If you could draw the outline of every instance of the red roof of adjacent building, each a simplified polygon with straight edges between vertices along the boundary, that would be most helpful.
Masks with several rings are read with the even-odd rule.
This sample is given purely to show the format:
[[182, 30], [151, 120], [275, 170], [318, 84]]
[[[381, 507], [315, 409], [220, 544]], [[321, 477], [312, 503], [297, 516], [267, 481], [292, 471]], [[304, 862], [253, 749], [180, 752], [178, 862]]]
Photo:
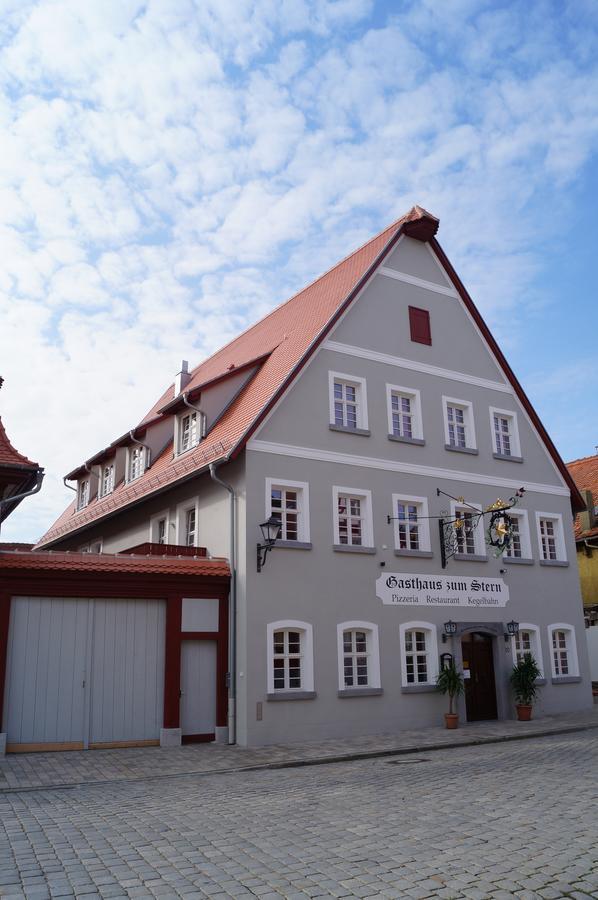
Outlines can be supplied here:
[[9, 440], [0, 417], [0, 466], [5, 467], [10, 467], [15, 466], [21, 468], [34, 469], [38, 469], [38, 464], [32, 461], [15, 449]]
[[148, 574], [153, 575], [230, 577], [230, 569], [227, 560], [219, 558], [139, 556], [100, 553], [100, 554], [60, 551], [0, 551], [0, 570], [52, 571], [90, 573]]
[[[583, 491], [591, 491], [593, 498], [594, 507], [598, 507], [598, 455], [594, 455], [575, 460], [567, 463], [567, 467], [578, 488]], [[583, 531], [579, 515], [577, 515], [575, 521], [574, 527], [576, 539], [592, 537], [598, 536], [598, 526]]]
[[[94, 500], [82, 510], [76, 511], [74, 501], [41, 539], [37, 546], [45, 546], [167, 486], [206, 468], [210, 463], [234, 458], [292, 380], [402, 234], [430, 242], [443, 262], [451, 279], [484, 335], [541, 435], [571, 490], [573, 502], [580, 506], [582, 501], [564, 465], [532, 407], [466, 291], [434, 238], [439, 224], [437, 219], [421, 207], [415, 206], [406, 214], [344, 259], [193, 370], [184, 392], [192, 391], [203, 384], [228, 375], [253, 360], [263, 358], [258, 370], [198, 447], [182, 456], [173, 458], [173, 446], [169, 445], [142, 476], [131, 483], [122, 483], [108, 496]], [[160, 417], [160, 410], [174, 398], [174, 386], [170, 385], [142, 420], [140, 426]]]

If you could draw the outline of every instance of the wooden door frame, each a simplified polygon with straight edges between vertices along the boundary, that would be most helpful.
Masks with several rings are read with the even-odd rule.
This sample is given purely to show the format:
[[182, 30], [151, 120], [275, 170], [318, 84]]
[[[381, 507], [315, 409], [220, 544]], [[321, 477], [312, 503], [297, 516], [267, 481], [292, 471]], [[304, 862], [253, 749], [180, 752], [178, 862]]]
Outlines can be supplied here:
[[[453, 638], [448, 640], [453, 642], [447, 645], [447, 650], [453, 654], [454, 660], [458, 669], [462, 670], [463, 666], [461, 639], [466, 633], [473, 632], [484, 633], [495, 639], [492, 643], [493, 647], [493, 657], [497, 711], [497, 721], [514, 718], [514, 709], [508, 681], [508, 676], [512, 667], [512, 655], [510, 642], [504, 642], [504, 636], [506, 629], [506, 624], [502, 622], [457, 622], [457, 629]], [[466, 712], [465, 699], [464, 695], [457, 699], [457, 711], [462, 721], [466, 723]]]
[[[498, 720], [498, 703], [495, 652], [495, 636], [485, 631], [477, 629], [471, 629], [463, 632], [459, 638], [461, 647], [461, 654], [463, 659], [463, 641], [471, 636], [480, 635], [485, 640], [478, 642], [472, 639], [469, 643], [471, 647], [471, 652], [474, 658], [469, 660], [469, 672], [475, 671], [475, 657], [476, 653], [475, 646], [482, 643], [490, 649], [490, 660], [492, 667], [492, 677], [494, 688], [494, 710], [497, 715], [487, 718], [469, 718], [467, 708], [467, 681], [463, 697], [466, 711], [466, 721], [470, 722], [483, 721], [491, 721]], [[476, 693], [475, 688], [471, 687], [470, 691]], [[474, 665], [472, 670], [472, 661]]]

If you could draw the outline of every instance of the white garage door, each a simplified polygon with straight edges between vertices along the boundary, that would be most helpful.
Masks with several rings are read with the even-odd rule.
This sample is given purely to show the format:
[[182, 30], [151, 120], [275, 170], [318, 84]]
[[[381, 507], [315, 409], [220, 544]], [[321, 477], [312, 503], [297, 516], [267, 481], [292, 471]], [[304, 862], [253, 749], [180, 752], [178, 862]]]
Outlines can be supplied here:
[[30, 598], [13, 598], [11, 607], [4, 723], [9, 750], [34, 749], [39, 745], [46, 747], [84, 747], [100, 744], [151, 741], [158, 741], [163, 712], [165, 606], [161, 601], [125, 600]]
[[92, 648], [90, 744], [153, 740], [158, 739], [163, 718], [165, 604], [161, 602], [137, 600], [103, 600], [94, 602], [94, 622]]

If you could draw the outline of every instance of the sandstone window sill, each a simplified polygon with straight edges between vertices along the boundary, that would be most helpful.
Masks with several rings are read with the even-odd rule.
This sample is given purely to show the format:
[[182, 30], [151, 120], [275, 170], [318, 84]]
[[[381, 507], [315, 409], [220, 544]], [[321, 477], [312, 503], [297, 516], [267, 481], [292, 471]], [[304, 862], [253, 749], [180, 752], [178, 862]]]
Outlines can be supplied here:
[[374, 555], [377, 552], [376, 547], [356, 546], [341, 544], [334, 544], [333, 547], [334, 552], [366, 554]]
[[515, 557], [511, 557], [503, 556], [501, 561], [506, 564], [511, 565], [534, 565], [535, 560], [531, 558]]
[[388, 440], [403, 443], [419, 446], [425, 446], [425, 440], [423, 439], [403, 436], [400, 435], [388, 434]]
[[342, 426], [331, 424], [330, 423], [329, 428], [332, 432], [333, 431], [357, 435], [364, 436], [370, 436], [371, 433], [369, 429], [356, 428], [352, 428], [347, 426]]
[[460, 453], [472, 455], [479, 455], [479, 450], [474, 448], [464, 447], [465, 448], [454, 446], [449, 444], [445, 444], [444, 447], [447, 451]]
[[553, 567], [569, 567], [569, 562], [565, 560], [539, 560], [539, 564], [542, 566]]
[[487, 555], [477, 554], [466, 554], [454, 554], [453, 558], [457, 561], [474, 562], [482, 562], [487, 563], [488, 559]]
[[429, 693], [431, 692], [436, 693], [436, 686], [432, 684], [411, 684], [409, 685], [403, 685], [401, 688], [401, 693], [407, 694], [412, 693]]
[[315, 691], [301, 691], [279, 691], [267, 694], [267, 701], [271, 702], [274, 701], [287, 701], [310, 700], [315, 699], [317, 695]]
[[369, 697], [382, 695], [383, 691], [383, 688], [366, 687], [358, 688], [349, 688], [337, 691], [337, 697], [342, 698]]
[[285, 549], [308, 550], [312, 550], [312, 543], [310, 542], [291, 541], [285, 540], [277, 540], [274, 545], [274, 549]]
[[398, 557], [407, 557], [428, 558], [432, 558], [434, 554], [432, 551], [417, 550], [399, 549], [394, 549], [394, 555]]
[[566, 684], [580, 683], [582, 680], [581, 676], [557, 676], [551, 678], [551, 683], [555, 685]]
[[493, 459], [519, 463], [523, 463], [523, 458], [519, 456], [509, 455], [505, 454], [493, 453]]

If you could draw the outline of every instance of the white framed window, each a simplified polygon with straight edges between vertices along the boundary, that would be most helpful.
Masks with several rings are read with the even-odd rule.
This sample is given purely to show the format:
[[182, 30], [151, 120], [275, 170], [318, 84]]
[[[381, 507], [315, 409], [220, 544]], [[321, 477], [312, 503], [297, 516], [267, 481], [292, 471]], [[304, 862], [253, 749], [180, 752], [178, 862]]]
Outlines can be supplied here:
[[446, 446], [457, 450], [477, 449], [472, 402], [442, 396], [444, 416], [445, 440]]
[[194, 499], [182, 503], [177, 506], [176, 519], [176, 544], [180, 546], [187, 546], [194, 547], [199, 546], [198, 539], [198, 523], [199, 517], [198, 500]]
[[555, 623], [548, 626], [548, 632], [551, 661], [552, 678], [567, 677], [579, 677], [579, 667], [577, 653], [575, 631], [569, 623]]
[[435, 685], [438, 673], [438, 654], [436, 626], [428, 622], [414, 621], [405, 623], [400, 626], [401, 661], [402, 671], [402, 687]]
[[530, 653], [534, 659], [541, 673], [540, 677], [544, 677], [543, 661], [540, 634], [540, 629], [535, 625], [527, 623], [519, 623], [519, 632], [511, 638], [511, 643], [513, 662], [514, 665], [523, 660], [526, 653]]
[[336, 546], [359, 547], [374, 547], [372, 513], [372, 500], [370, 491], [333, 486], [334, 533], [334, 542]]
[[90, 478], [80, 479], [78, 483], [77, 492], [77, 510], [81, 510], [89, 504], [90, 498]]
[[99, 492], [100, 497], [104, 497], [113, 492], [115, 484], [115, 471], [114, 462], [104, 464], [100, 467]]
[[358, 688], [380, 688], [379, 636], [377, 624], [359, 621], [348, 621], [337, 625], [338, 673], [340, 691]]
[[329, 372], [329, 402], [330, 424], [336, 427], [351, 430], [368, 430], [367, 395], [366, 380], [360, 377], [333, 372]]
[[168, 509], [154, 516], [150, 520], [150, 535], [149, 539], [151, 543], [154, 543], [166, 545], [169, 543], [169, 530], [170, 526]]
[[100, 538], [79, 547], [77, 551], [84, 553], [102, 553], [103, 547], [103, 540]]
[[[482, 511], [481, 505], [473, 503], [460, 504], [451, 500], [451, 515], [455, 522], [457, 553], [471, 555], [486, 556], [486, 550], [483, 517], [476, 517], [476, 511]], [[457, 520], [464, 524], [461, 528], [456, 527]]]
[[279, 692], [314, 692], [313, 659], [313, 629], [310, 623], [294, 620], [284, 620], [267, 624], [267, 643], [268, 647], [267, 670], [267, 690], [270, 695]]
[[204, 416], [198, 411], [188, 409], [176, 418], [175, 446], [177, 455], [187, 452], [197, 446], [204, 435]]
[[419, 390], [386, 384], [387, 400], [388, 428], [389, 435], [402, 438], [406, 440], [423, 440], [423, 432], [421, 408], [421, 395]]
[[127, 481], [130, 482], [135, 480], [141, 476], [145, 470], [146, 466], [146, 450], [145, 446], [135, 444], [127, 448]]
[[427, 498], [410, 496], [399, 494], [392, 494], [393, 507], [395, 542], [395, 549], [406, 551], [430, 551], [431, 548]]
[[507, 457], [513, 456], [519, 458], [521, 455], [518, 426], [517, 417], [516, 413], [506, 410], [490, 407], [490, 422], [492, 433], [493, 450], [495, 454]]
[[516, 512], [510, 509], [507, 514], [510, 518], [512, 522], [512, 541], [505, 553], [505, 558], [516, 559], [532, 559], [532, 553], [527, 510], [519, 510]]
[[270, 478], [266, 478], [266, 518], [272, 516], [281, 522], [281, 530], [279, 539], [284, 541], [309, 542], [310, 538], [309, 509], [309, 483]]
[[561, 514], [552, 513], [536, 512], [537, 534], [541, 562], [555, 563], [567, 561], [562, 519]]

